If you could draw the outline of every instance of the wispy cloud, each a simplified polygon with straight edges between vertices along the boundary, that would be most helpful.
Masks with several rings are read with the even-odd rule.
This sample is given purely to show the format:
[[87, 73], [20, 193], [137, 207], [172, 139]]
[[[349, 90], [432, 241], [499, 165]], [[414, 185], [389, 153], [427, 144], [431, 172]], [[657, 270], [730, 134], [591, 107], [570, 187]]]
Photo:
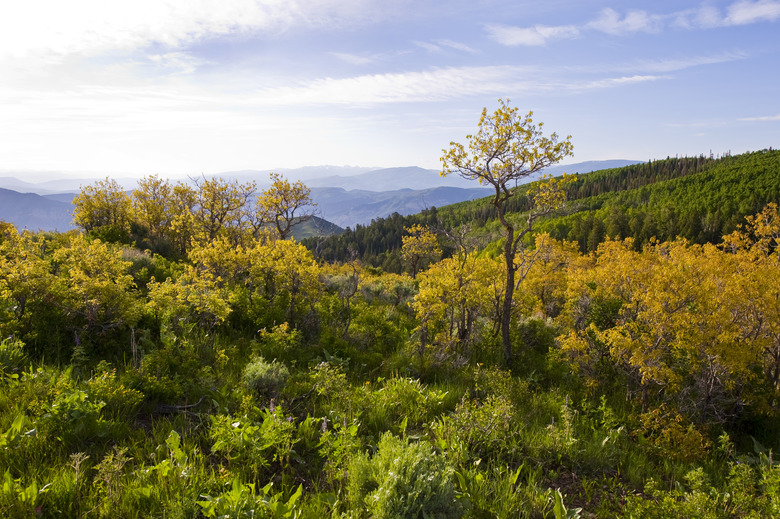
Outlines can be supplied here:
[[162, 54], [155, 54], [148, 56], [148, 59], [157, 66], [176, 74], [188, 74], [194, 72], [198, 68], [208, 62], [184, 52], [171, 52]]
[[685, 10], [677, 12], [670, 16], [670, 24], [675, 27], [686, 29], [706, 29], [724, 26], [724, 16], [718, 8], [710, 5], [704, 5], [697, 8]]
[[440, 40], [435, 40], [438, 45], [471, 54], [475, 54], [479, 52], [475, 49], [463, 43], [447, 39], [438, 39]]
[[441, 46], [437, 44], [425, 41], [418, 41], [420, 40], [412, 42], [417, 46], [421, 48], [430, 53], [440, 53], [444, 51]]
[[669, 26], [692, 30], [749, 24], [780, 19], [780, 0], [740, 0], [728, 6], [725, 13], [712, 5], [703, 5], [697, 8], [683, 10], [667, 14], [656, 14], [641, 10], [630, 10], [623, 14], [612, 8], [603, 9], [597, 19], [578, 25], [517, 27], [498, 24], [489, 24], [485, 26], [488, 36], [502, 45], [511, 46], [542, 46], [554, 40], [574, 38], [589, 30], [596, 31], [615, 36], [622, 36], [639, 33], [659, 33]]
[[428, 41], [414, 41], [413, 44], [431, 53], [436, 54], [444, 52], [446, 48], [447, 48], [470, 54], [477, 54], [479, 51], [463, 43], [447, 39], [437, 39], [432, 42]]
[[580, 85], [572, 85], [569, 89], [576, 90], [587, 90], [611, 88], [631, 84], [641, 83], [666, 79], [666, 76], [648, 75], [636, 75], [632, 76], [629, 76], [613, 78], [604, 78], [586, 82]]
[[549, 40], [560, 39], [574, 38], [579, 35], [579, 31], [576, 27], [568, 25], [564, 26], [547, 26], [537, 25], [533, 27], [525, 28], [494, 24], [485, 26], [490, 38], [503, 45], [510, 46], [541, 46], [546, 44]]
[[171, 1], [139, 0], [133, 2], [76, 0], [65, 2], [38, 0], [8, 4], [3, 10], [13, 9], [14, 12], [0, 12], [0, 54], [19, 57], [47, 55], [52, 58], [74, 54], [94, 55], [114, 51], [126, 51], [145, 47], [151, 44], [161, 44], [171, 48], [205, 37], [256, 28], [269, 28], [287, 23], [294, 15], [294, 9], [268, 3], [249, 1], [220, 3], [212, 0], [188, 3]]
[[100, 55], [104, 53], [133, 51], [160, 44], [172, 51], [196, 41], [221, 36], [262, 31], [281, 32], [297, 26], [337, 28], [351, 23], [369, 23], [386, 11], [390, 12], [398, 1], [360, 0], [135, 0], [130, 2], [123, 0], [26, 0], [22, 2], [4, 2], [0, 7], [0, 57], [20, 58], [31, 57], [56, 60], [69, 55]]
[[780, 121], [780, 114], [769, 116], [748, 117], [738, 119], [741, 121], [751, 122], [772, 121]]
[[318, 79], [299, 86], [265, 89], [254, 96], [254, 102], [263, 105], [333, 104], [358, 105], [411, 102], [437, 101], [477, 94], [504, 92], [512, 86], [518, 74], [518, 67], [504, 66], [486, 67], [446, 68], [406, 73], [368, 75], [337, 79], [331, 78]]
[[377, 58], [376, 56], [366, 56], [353, 54], [349, 53], [335, 52], [331, 52], [330, 54], [342, 61], [352, 65], [361, 66], [367, 65], [375, 62]]
[[636, 10], [630, 11], [623, 16], [613, 9], [605, 9], [597, 19], [587, 24], [587, 27], [609, 34], [618, 35], [629, 34], [639, 32], [645, 32], [650, 33], [660, 31], [663, 26], [663, 17], [656, 15], [652, 15], [644, 11]]
[[[379, 74], [337, 79], [331, 78], [319, 79], [299, 86], [265, 89], [248, 99], [247, 103], [262, 105], [305, 105], [309, 104], [338, 105], [358, 105], [442, 101], [484, 94], [502, 95], [509, 91], [518, 94], [530, 94], [546, 92], [580, 92], [586, 90], [614, 88], [632, 84], [665, 79], [665, 76], [643, 74], [615, 77], [600, 77], [588, 80], [578, 78], [556, 79], [539, 70], [528, 67], [506, 66], [488, 66], [484, 67], [455, 67], [397, 74]], [[528, 77], [536, 77], [537, 81], [529, 81]]]
[[741, 0], [728, 7], [728, 16], [726, 20], [729, 24], [740, 25], [749, 24], [764, 21], [773, 21], [780, 18], [780, 2], [771, 0], [758, 0], [754, 1], [748, 0]]
[[706, 56], [691, 56], [680, 58], [672, 58], [655, 60], [653, 61], [643, 60], [631, 65], [627, 65], [621, 68], [627, 70], [638, 70], [647, 73], [661, 73], [678, 71], [704, 65], [710, 65], [724, 63], [746, 59], [748, 55], [741, 52], [729, 52]]

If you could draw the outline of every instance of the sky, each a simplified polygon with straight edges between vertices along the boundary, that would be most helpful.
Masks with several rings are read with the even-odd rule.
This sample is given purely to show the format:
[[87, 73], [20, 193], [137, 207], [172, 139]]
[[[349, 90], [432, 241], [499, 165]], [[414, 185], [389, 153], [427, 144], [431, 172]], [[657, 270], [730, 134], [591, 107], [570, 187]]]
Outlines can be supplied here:
[[693, 1], [669, 0], [207, 0], [15, 0], [0, 4], [0, 173], [33, 180], [51, 176], [143, 176], [154, 174], [170, 178], [252, 169], [265, 170], [330, 164], [372, 167], [416, 166], [439, 169], [442, 150], [475, 130], [483, 106], [493, 112], [500, 98], [544, 123], [544, 131], [573, 136], [574, 154], [567, 162], [615, 159], [646, 160], [685, 155], [741, 153], [780, 145], [780, 0]]

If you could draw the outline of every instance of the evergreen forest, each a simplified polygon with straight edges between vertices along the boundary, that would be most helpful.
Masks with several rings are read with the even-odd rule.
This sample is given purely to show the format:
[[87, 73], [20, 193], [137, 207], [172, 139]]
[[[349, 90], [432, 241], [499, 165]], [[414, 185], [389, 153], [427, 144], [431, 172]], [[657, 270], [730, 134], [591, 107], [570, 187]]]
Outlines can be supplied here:
[[[191, 185], [146, 176], [130, 194], [110, 179], [83, 187], [75, 202], [76, 232], [34, 234], [0, 222], [0, 517], [21, 518], [576, 518], [763, 518], [780, 517], [780, 465], [774, 458], [780, 444], [780, 152], [769, 149], [735, 156], [676, 158], [513, 186], [502, 223], [490, 198], [433, 209], [409, 217], [394, 215], [337, 235], [292, 239], [312, 203], [307, 186], [273, 174], [271, 187], [258, 193], [254, 184], [206, 177]], [[513, 296], [507, 309], [506, 225], [522, 230], [512, 262]], [[509, 326], [510, 356], [501, 336], [505, 321]]]

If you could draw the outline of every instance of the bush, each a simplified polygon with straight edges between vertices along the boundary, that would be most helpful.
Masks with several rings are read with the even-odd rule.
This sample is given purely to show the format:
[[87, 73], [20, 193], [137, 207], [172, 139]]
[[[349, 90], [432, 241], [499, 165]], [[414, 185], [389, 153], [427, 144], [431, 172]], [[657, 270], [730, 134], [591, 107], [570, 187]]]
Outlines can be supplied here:
[[280, 473], [291, 468], [291, 457], [294, 453], [293, 447], [299, 440], [295, 437], [296, 429], [291, 417], [286, 417], [280, 407], [275, 407], [274, 410], [264, 410], [261, 423], [257, 423], [246, 417], [238, 419], [225, 415], [211, 416], [211, 424], [209, 435], [212, 442], [211, 452], [222, 456], [231, 468], [246, 479], [257, 480], [265, 469], [272, 468], [269, 473]]
[[105, 406], [105, 402], [92, 400], [86, 391], [76, 389], [64, 391], [57, 395], [51, 405], [45, 406], [46, 412], [39, 422], [40, 427], [47, 437], [55, 438], [67, 444], [73, 443], [77, 444], [93, 440], [106, 434], [108, 424], [101, 415], [101, 410]]
[[284, 386], [289, 375], [289, 370], [281, 363], [274, 361], [270, 363], [259, 357], [248, 363], [243, 372], [242, 380], [247, 389], [260, 395], [276, 396]]
[[112, 370], [103, 372], [87, 381], [87, 392], [91, 400], [95, 402], [102, 402], [106, 405], [102, 410], [102, 414], [106, 417], [118, 420], [129, 420], [133, 418], [144, 398], [143, 393], [126, 387], [117, 380], [116, 371]]
[[452, 414], [442, 418], [434, 423], [432, 429], [440, 444], [453, 448], [461, 444], [457, 450], [464, 448], [473, 456], [496, 458], [512, 445], [512, 419], [516, 413], [515, 408], [506, 397], [490, 395], [483, 401], [463, 398]]
[[273, 327], [270, 332], [266, 328], [260, 329], [260, 336], [261, 340], [260, 353], [268, 357], [275, 358], [286, 358], [300, 350], [303, 340], [302, 333], [298, 330], [292, 328], [285, 322]]
[[[375, 431], [384, 432], [389, 430], [391, 426], [397, 426], [403, 423], [416, 428], [431, 421], [443, 411], [448, 397], [447, 392], [430, 388], [421, 383], [418, 379], [394, 377], [384, 381], [380, 389], [370, 392], [366, 419], [367, 425]], [[365, 388], [370, 389], [367, 384]]]
[[372, 459], [362, 455], [355, 457], [350, 465], [349, 497], [353, 510], [367, 511], [375, 519], [394, 518], [411, 518], [450, 519], [462, 517], [464, 509], [456, 494], [453, 478], [454, 470], [441, 455], [437, 455], [427, 443], [410, 443], [387, 433], [380, 438], [377, 452]]
[[8, 338], [0, 341], [0, 375], [5, 374], [13, 374], [22, 370], [27, 359], [23, 349], [24, 345], [21, 341]]

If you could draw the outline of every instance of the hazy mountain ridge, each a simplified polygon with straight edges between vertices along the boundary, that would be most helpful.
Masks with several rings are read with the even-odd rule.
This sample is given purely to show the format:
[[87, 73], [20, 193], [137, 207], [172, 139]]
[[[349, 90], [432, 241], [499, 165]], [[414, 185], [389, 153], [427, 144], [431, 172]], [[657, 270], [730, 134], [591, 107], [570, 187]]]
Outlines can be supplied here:
[[[438, 171], [414, 166], [394, 168], [373, 168], [346, 166], [318, 166], [292, 169], [261, 170], [246, 170], [223, 173], [215, 176], [240, 182], [256, 181], [259, 189], [267, 188], [270, 171], [280, 172], [291, 181], [301, 180], [311, 189], [312, 197], [318, 204], [317, 215], [341, 228], [370, 223], [374, 219], [388, 216], [396, 212], [402, 215], [414, 214], [431, 207], [439, 207], [491, 195], [492, 189], [456, 175], [441, 177]], [[65, 231], [73, 228], [71, 200], [81, 187], [103, 179], [70, 179], [64, 178], [40, 182], [28, 182], [15, 177], [5, 176], [0, 178], [0, 219], [13, 223], [20, 229]], [[611, 160], [585, 162], [577, 164], [551, 167], [545, 171], [549, 174], [587, 172], [637, 163], [637, 161]], [[135, 187], [138, 179], [122, 178], [116, 180], [128, 191]]]
[[434, 206], [439, 207], [458, 202], [489, 196], [493, 190], [484, 188], [474, 188], [468, 189], [452, 187], [441, 187], [419, 190], [405, 189], [390, 191], [346, 190], [342, 188], [332, 187], [318, 188], [311, 188], [312, 198], [318, 203], [317, 212], [325, 219], [342, 227], [353, 227], [357, 224], [367, 224], [379, 217], [384, 217], [396, 212], [403, 215], [413, 214]]
[[53, 230], [64, 231], [74, 228], [72, 221], [72, 203], [32, 193], [21, 193], [8, 189], [0, 188], [0, 219], [12, 223], [19, 229], [28, 229], [32, 231], [43, 230]]

